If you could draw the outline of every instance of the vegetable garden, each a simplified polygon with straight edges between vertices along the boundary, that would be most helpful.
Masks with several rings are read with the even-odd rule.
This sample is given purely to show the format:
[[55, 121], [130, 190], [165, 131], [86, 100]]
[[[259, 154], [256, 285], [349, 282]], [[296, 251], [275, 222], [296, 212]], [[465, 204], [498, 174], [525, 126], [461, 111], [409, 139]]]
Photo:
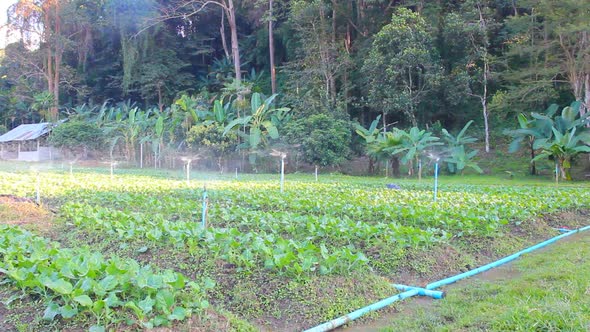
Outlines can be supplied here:
[[[282, 194], [276, 176], [250, 175], [239, 179], [210, 174], [200, 174], [188, 185], [180, 173], [119, 171], [113, 177], [104, 171], [89, 169], [70, 174], [57, 168], [41, 173], [38, 188], [43, 205], [56, 211], [50, 232], [31, 225], [23, 226], [5, 225], [0, 228], [0, 261], [6, 306], [35, 299], [43, 306], [42, 315], [30, 325], [33, 329], [68, 324], [96, 331], [122, 328], [131, 330], [159, 326], [183, 326], [190, 330], [197, 316], [200, 325], [223, 320], [225, 325], [207, 325], [211, 329], [240, 330], [301, 330], [396, 293], [389, 283], [426, 280], [433, 276], [462, 271], [557, 233], [551, 227], [556, 225], [540, 217], [564, 211], [587, 211], [590, 201], [589, 185], [575, 184], [557, 187], [550, 183], [531, 185], [515, 184], [460, 184], [443, 178], [437, 202], [432, 201], [431, 181], [398, 181], [400, 190], [386, 189], [386, 180], [379, 178], [354, 178], [336, 175], [323, 177], [319, 183], [304, 175], [290, 176]], [[35, 197], [37, 178], [34, 172], [2, 172], [0, 179], [1, 192], [20, 197]], [[208, 194], [207, 227], [202, 226], [202, 196], [205, 183]]]

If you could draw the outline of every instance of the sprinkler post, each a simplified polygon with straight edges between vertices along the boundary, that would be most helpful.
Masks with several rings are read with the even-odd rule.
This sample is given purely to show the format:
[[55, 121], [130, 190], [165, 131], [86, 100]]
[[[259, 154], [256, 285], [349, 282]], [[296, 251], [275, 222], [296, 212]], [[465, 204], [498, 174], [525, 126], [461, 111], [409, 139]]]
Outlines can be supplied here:
[[209, 201], [206, 186], [203, 187], [202, 206], [202, 227], [205, 228], [207, 227], [207, 224], [206, 219], [207, 221], [208, 203]]
[[114, 168], [116, 164], [115, 162], [111, 162], [110, 165], [110, 174], [112, 180], [114, 176]]
[[238, 177], [238, 168], [235, 168], [235, 178], [237, 181]]
[[315, 180], [317, 183], [318, 179], [318, 167], [316, 164], [315, 169]]
[[435, 162], [434, 177], [434, 197], [433, 199], [435, 203], [437, 200], [438, 182], [438, 173], [439, 167], [438, 163], [439, 159], [437, 158]]
[[190, 172], [191, 164], [191, 160], [189, 159], [186, 164], [186, 179], [187, 185], [190, 185]]
[[285, 161], [287, 154], [284, 152], [279, 151], [273, 149], [273, 151], [269, 154], [272, 156], [276, 156], [281, 158], [280, 175], [280, 192], [283, 193], [284, 191], [284, 181], [285, 175], [284, 177]]
[[193, 160], [187, 157], [182, 157], [181, 160], [184, 161], [185, 165], [184, 166], [186, 174], [186, 184], [189, 185], [190, 185], [190, 166], [192, 161]]

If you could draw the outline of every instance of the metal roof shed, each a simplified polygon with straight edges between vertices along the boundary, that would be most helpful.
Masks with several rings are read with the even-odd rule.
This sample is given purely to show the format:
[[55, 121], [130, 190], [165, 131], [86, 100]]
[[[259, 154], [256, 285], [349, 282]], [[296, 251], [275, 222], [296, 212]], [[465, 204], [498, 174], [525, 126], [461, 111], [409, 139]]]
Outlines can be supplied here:
[[[55, 124], [46, 122], [45, 123], [29, 124], [23, 124], [0, 136], [0, 147], [1, 145], [0, 156], [3, 159], [13, 159], [25, 161], [38, 161], [54, 159], [58, 152], [58, 151], [50, 147], [44, 147], [40, 146], [40, 139], [51, 131]], [[27, 147], [31, 141], [36, 141], [36, 150], [30, 151], [21, 151], [21, 145]], [[17, 151], [5, 151], [4, 147], [6, 144], [10, 145], [10, 143], [17, 143]]]
[[39, 123], [37, 124], [22, 124], [8, 132], [0, 136], [0, 143], [3, 143], [15, 141], [22, 141], [35, 140], [44, 135], [50, 132], [52, 127], [52, 123]]

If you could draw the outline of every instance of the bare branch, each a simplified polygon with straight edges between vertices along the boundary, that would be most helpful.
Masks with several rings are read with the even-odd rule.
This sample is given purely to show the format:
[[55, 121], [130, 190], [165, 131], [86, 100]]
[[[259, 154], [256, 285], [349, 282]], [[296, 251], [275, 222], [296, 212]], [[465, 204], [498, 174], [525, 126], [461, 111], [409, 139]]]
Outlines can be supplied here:
[[[225, 4], [218, 1], [207, 1], [203, 2], [199, 0], [192, 0], [187, 2], [184, 2], [180, 5], [176, 7], [170, 8], [170, 10], [164, 9], [162, 10], [162, 14], [151, 22], [146, 26], [141, 29], [136, 33], [132, 35], [132, 38], [135, 38], [139, 35], [152, 27], [171, 19], [182, 18], [186, 19], [187, 18], [197, 14], [205, 10], [207, 6], [211, 4], [220, 6], [224, 10], [229, 10]], [[193, 6], [190, 12], [181, 12], [182, 9], [189, 7], [190, 6]], [[199, 4], [195, 7], [192, 5]]]

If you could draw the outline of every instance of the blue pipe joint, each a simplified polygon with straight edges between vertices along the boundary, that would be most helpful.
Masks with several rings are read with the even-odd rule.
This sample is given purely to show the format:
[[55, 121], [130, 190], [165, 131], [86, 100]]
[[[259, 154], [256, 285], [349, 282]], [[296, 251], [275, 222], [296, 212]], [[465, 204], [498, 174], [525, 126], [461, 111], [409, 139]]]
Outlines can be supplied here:
[[423, 288], [404, 285], [398, 284], [393, 284], [394, 287], [399, 290], [402, 291], [419, 290], [418, 295], [423, 296], [427, 296], [431, 297], [435, 299], [442, 299], [445, 297], [446, 293], [442, 291], [436, 291]]

